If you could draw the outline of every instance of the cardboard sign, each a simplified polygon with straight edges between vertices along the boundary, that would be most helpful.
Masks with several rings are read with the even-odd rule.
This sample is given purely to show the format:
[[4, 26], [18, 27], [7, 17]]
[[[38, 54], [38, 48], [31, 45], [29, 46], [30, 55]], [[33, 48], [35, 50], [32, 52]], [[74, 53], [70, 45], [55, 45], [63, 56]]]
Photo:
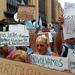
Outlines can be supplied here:
[[69, 61], [68, 59], [70, 71], [75, 74], [75, 49], [68, 49], [68, 53]]
[[18, 14], [17, 18], [23, 20], [28, 21], [29, 20], [33, 20], [34, 18], [33, 19], [34, 12], [34, 8], [36, 7], [32, 6], [27, 5], [29, 6], [22, 6], [24, 5], [20, 6], [19, 5]]
[[75, 3], [65, 3], [64, 10], [64, 23], [63, 27], [64, 39], [75, 38]]
[[8, 74], [0, 73], [0, 75], [6, 75]]
[[9, 25], [9, 31], [12, 32], [21, 32], [25, 31], [24, 27], [25, 29], [25, 25], [19, 24], [16, 25]]
[[7, 44], [10, 46], [29, 46], [29, 36], [24, 32], [17, 32], [19, 33], [15, 32], [0, 32], [0, 46], [4, 46], [2, 45]]
[[53, 69], [60, 70], [61, 71], [65, 71], [63, 70], [68, 69], [68, 58], [59, 57], [55, 57], [43, 55], [32, 54], [31, 59], [31, 63], [37, 65], [48, 68]]
[[55, 74], [60, 75], [73, 75], [70, 73], [68, 73], [56, 71], [44, 68], [34, 65], [24, 63], [12, 61], [0, 58], [0, 75], [57, 75]]

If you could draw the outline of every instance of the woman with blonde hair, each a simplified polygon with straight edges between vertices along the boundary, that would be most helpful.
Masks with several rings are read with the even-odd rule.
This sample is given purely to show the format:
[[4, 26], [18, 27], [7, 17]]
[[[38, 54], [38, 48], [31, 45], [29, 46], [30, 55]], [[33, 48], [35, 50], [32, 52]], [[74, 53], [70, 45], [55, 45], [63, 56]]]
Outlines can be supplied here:
[[12, 58], [12, 60], [24, 62], [27, 62], [27, 53], [25, 51], [21, 50], [16, 50], [13, 54], [11, 58]]
[[26, 52], [23, 50], [16, 50], [12, 52], [11, 53], [7, 58], [8, 59], [9, 59], [22, 62], [27, 62], [27, 56], [28, 56]]
[[44, 34], [40, 35], [36, 38], [36, 43], [37, 49], [35, 53], [35, 54], [46, 55], [52, 55], [57, 56], [57, 54], [51, 51], [51, 49], [49, 43], [49, 38]]

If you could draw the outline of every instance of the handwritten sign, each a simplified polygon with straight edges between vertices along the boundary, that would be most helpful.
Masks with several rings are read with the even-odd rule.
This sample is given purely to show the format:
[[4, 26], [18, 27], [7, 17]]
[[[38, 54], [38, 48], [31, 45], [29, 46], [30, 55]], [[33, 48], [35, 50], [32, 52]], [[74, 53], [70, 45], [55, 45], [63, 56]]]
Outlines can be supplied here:
[[25, 25], [19, 24], [15, 24], [17, 25], [9, 25], [9, 31], [12, 32], [21, 32], [25, 31]]
[[64, 10], [64, 23], [63, 27], [64, 39], [75, 38], [75, 3], [65, 3]]
[[34, 54], [31, 56], [31, 63], [37, 65], [48, 68], [53, 69], [60, 70], [61, 71], [65, 71], [63, 70], [68, 69], [68, 58], [58, 57], [54, 57], [42, 55], [38, 55]]
[[56, 71], [44, 68], [34, 65], [24, 63], [12, 61], [0, 58], [0, 75], [57, 75], [55, 74], [60, 75], [73, 75], [70, 73], [68, 73]]
[[29, 46], [29, 36], [25, 34], [27, 33], [23, 32], [17, 32], [19, 33], [15, 32], [0, 32], [0, 46], [5, 45], [3, 44], [8, 44], [10, 46]]
[[34, 10], [34, 6], [28, 6], [30, 5], [26, 6], [19, 6], [18, 13], [18, 17], [17, 15], [18, 19], [19, 19], [27, 21], [29, 20], [33, 20], [34, 18], [33, 19]]

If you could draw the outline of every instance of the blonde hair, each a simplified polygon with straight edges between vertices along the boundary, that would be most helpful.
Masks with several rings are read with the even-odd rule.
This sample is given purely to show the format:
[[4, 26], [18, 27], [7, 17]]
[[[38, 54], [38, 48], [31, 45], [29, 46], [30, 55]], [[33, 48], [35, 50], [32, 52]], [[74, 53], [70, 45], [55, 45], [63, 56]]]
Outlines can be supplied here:
[[41, 44], [39, 43], [45, 44], [49, 44], [48, 37], [47, 36], [43, 34], [43, 35], [38, 36], [36, 40], [36, 43]]
[[27, 60], [27, 53], [25, 51], [21, 50], [16, 50], [14, 54], [12, 56], [13, 61], [15, 58], [21, 58], [22, 60], [22, 61], [26, 62]]

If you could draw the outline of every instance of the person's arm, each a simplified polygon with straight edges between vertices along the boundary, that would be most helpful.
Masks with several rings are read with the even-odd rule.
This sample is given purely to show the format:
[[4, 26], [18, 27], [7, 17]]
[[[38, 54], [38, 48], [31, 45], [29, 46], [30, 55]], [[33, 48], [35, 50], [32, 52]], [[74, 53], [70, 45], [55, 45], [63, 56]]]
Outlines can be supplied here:
[[54, 39], [54, 52], [55, 52], [60, 55], [62, 51], [62, 47], [63, 37], [63, 29], [62, 25], [64, 22], [64, 20], [62, 16], [60, 18], [59, 16], [58, 23], [58, 30]]
[[62, 30], [58, 30], [58, 32], [57, 32], [55, 37], [54, 40], [54, 47], [56, 48], [53, 48], [57, 50], [54, 50], [58, 52], [59, 55], [60, 53], [60, 52], [62, 49], [63, 35], [62, 34], [63, 31]]

